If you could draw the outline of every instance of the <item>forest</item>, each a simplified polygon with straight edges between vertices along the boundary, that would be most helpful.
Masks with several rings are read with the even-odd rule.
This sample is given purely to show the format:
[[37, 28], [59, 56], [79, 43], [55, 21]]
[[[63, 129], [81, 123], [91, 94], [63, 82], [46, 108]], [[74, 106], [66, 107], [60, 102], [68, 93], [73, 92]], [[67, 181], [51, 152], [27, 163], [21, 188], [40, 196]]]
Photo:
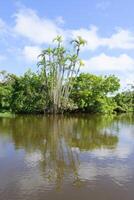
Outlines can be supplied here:
[[114, 75], [104, 76], [100, 76], [92, 74], [86, 73], [81, 73], [80, 69], [85, 66], [80, 57], [80, 51], [82, 47], [86, 45], [86, 41], [79, 37], [72, 41], [71, 42], [71, 47], [64, 47], [64, 43], [61, 36], [57, 36], [53, 41], [53, 45], [43, 50], [41, 54], [38, 56], [37, 71], [36, 73], [31, 70], [29, 70], [20, 76], [3, 71], [0, 72], [0, 113], [4, 113], [9, 112], [9, 113], [34, 114], [40, 114], [47, 113], [56, 114], [72, 112], [75, 113], [79, 112], [82, 113], [105, 113], [134, 112], [134, 87], [132, 84], [127, 91], [120, 92], [120, 82], [119, 78]]

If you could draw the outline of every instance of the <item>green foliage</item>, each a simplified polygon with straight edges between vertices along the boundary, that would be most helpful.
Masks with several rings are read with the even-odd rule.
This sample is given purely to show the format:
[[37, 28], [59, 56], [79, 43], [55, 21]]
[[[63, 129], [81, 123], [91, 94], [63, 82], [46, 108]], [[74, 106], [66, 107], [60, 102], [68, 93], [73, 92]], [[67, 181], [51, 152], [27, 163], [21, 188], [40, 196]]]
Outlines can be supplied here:
[[[122, 92], [124, 93], [119, 93], [115, 96], [112, 94], [119, 89], [119, 82], [118, 78], [112, 75], [103, 77], [90, 74], [81, 74], [77, 77], [70, 78], [71, 93], [67, 99], [66, 104], [66, 111], [71, 112], [69, 111], [92, 112], [111, 113], [115, 111], [118, 112], [127, 112], [134, 111], [134, 94], [133, 90]], [[46, 85], [46, 81], [42, 72], [38, 73], [34, 73], [29, 70], [22, 76], [18, 76], [11, 74], [6, 73], [8, 72], [3, 71], [1, 72], [0, 91], [0, 113], [6, 112], [21, 113], [44, 113], [44, 108], [48, 106], [48, 102], [50, 103], [51, 101], [50, 97], [49, 97]], [[67, 81], [64, 82], [64, 87], [66, 87]], [[50, 109], [51, 105], [49, 103]], [[62, 101], [66, 99], [62, 99]]]
[[12, 85], [13, 90], [12, 88], [11, 104], [11, 108], [13, 112], [18, 113], [43, 113], [44, 103], [45, 105], [44, 91], [42, 81], [40, 76], [30, 71], [27, 72], [23, 75], [25, 76], [18, 77], [14, 77], [14, 81]]
[[0, 112], [3, 112], [10, 111], [11, 107], [10, 109], [10, 103], [12, 91], [12, 82], [11, 75], [9, 74], [5, 71], [1, 71], [0, 74]]
[[73, 82], [73, 89], [71, 94], [71, 98], [72, 98], [74, 102], [76, 102], [78, 109], [89, 112], [107, 112], [105, 113], [113, 112], [113, 111], [116, 106], [116, 104], [114, 100], [110, 97], [107, 96], [118, 90], [120, 86], [119, 81], [119, 79], [112, 75], [107, 77], [108, 76], [103, 77], [90, 74], [80, 74]]
[[117, 104], [116, 111], [119, 112], [130, 112], [134, 111], [134, 91], [130, 90], [132, 91], [127, 91], [117, 94], [114, 98], [114, 99]]

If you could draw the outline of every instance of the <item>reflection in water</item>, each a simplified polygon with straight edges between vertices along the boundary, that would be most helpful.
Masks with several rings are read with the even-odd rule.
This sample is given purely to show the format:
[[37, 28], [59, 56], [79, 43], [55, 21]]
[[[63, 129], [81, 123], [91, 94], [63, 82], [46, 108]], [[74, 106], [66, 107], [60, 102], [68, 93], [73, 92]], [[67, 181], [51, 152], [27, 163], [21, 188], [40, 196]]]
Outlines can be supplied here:
[[[89, 182], [95, 187], [94, 183], [98, 180], [105, 176], [119, 186], [128, 183], [132, 177], [132, 173], [131, 166], [128, 166], [127, 160], [130, 159], [129, 163], [133, 163], [133, 159], [131, 160], [131, 156], [134, 151], [134, 135], [133, 117], [129, 115], [119, 116], [94, 116], [84, 115], [82, 116], [48, 116], [44, 117], [40, 116], [19, 116], [12, 118], [0, 118], [0, 161], [4, 163], [8, 162], [16, 166], [16, 169], [12, 169], [8, 166], [3, 164], [3, 167], [0, 166], [1, 171], [7, 169], [9, 174], [9, 169], [15, 174], [14, 178], [11, 176], [7, 178], [7, 175], [3, 174], [4, 179], [6, 176], [5, 184], [0, 182], [0, 191], [9, 186], [13, 179], [18, 185], [20, 194], [22, 195], [22, 190], [26, 193], [37, 192], [37, 189], [45, 188], [45, 191], [53, 190], [54, 188], [62, 190], [62, 187], [68, 183], [73, 185], [80, 186], [85, 182]], [[18, 198], [17, 194], [15, 198]]]

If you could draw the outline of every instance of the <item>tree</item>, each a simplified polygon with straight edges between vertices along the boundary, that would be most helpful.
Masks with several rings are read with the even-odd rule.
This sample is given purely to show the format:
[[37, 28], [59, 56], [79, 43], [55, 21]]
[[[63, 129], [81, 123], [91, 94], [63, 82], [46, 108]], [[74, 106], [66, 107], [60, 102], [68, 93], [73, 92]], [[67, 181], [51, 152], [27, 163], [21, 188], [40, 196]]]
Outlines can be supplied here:
[[74, 80], [73, 87], [73, 88], [70, 96], [75, 103], [76, 103], [78, 110], [80, 110], [86, 112], [113, 112], [113, 111], [116, 106], [116, 104], [114, 100], [112, 99], [111, 94], [118, 90], [120, 86], [119, 81], [119, 79], [113, 75], [109, 76], [103, 76], [105, 77], [88, 74], [81, 74]]
[[44, 103], [45, 105], [44, 92], [45, 94], [43, 85], [41, 77], [37, 74], [34, 73], [29, 70], [22, 76], [18, 77], [14, 77], [14, 81], [12, 85], [13, 90], [12, 88], [11, 103], [11, 110], [16, 113], [43, 113]]
[[61, 36], [57, 36], [54, 40], [55, 44], [57, 45], [51, 48], [50, 47], [42, 51], [42, 52], [39, 56], [40, 61], [39, 59], [38, 66], [41, 68], [40, 73], [41, 75], [44, 79], [44, 87], [46, 92], [46, 96], [47, 96], [46, 100], [45, 109], [44, 107], [45, 112], [55, 113], [59, 113], [64, 111], [68, 109], [70, 105], [69, 96], [72, 89], [71, 81], [73, 77], [77, 77], [78, 73], [79, 75], [80, 68], [83, 64], [79, 57], [80, 48], [85, 45], [86, 41], [79, 37], [71, 42], [73, 46], [73, 51], [71, 52], [64, 47], [63, 45], [63, 41]]
[[117, 104], [116, 111], [119, 112], [134, 112], [134, 86], [132, 85], [130, 85], [130, 89], [127, 89], [127, 90], [117, 94], [114, 98], [114, 99]]
[[1, 71], [0, 74], [0, 112], [4, 112], [12, 110], [11, 109], [10, 105], [12, 90], [12, 75], [7, 73], [6, 71]]

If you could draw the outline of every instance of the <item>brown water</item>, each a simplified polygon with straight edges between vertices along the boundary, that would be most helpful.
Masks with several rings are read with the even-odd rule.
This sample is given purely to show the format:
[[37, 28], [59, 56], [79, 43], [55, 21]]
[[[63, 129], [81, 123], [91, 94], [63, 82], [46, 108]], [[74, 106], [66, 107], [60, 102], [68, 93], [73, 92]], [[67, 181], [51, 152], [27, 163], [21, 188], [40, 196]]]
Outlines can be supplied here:
[[114, 200], [118, 199], [125, 200], [134, 200], [134, 119], [131, 115], [109, 116], [94, 116], [84, 115], [82, 116], [70, 116], [66, 117], [60, 116], [54, 117], [50, 116], [46, 117], [40, 116], [19, 116], [11, 118], [0, 118], [0, 200], [86, 200]]

